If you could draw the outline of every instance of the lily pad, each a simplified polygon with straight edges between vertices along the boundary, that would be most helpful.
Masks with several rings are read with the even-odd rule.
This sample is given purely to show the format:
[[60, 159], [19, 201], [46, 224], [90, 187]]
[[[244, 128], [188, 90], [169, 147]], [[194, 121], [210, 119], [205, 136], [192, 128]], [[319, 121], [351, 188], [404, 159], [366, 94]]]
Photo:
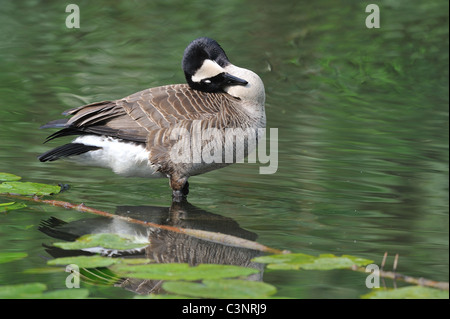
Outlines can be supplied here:
[[0, 252], [0, 264], [10, 262], [24, 258], [28, 256], [28, 254], [24, 252]]
[[115, 234], [109, 233], [101, 233], [99, 234], [90, 234], [82, 236], [73, 242], [62, 242], [54, 243], [53, 245], [60, 248], [68, 250], [74, 250], [90, 248], [97, 247], [102, 247], [108, 249], [126, 250], [129, 249], [141, 248], [146, 246], [150, 243], [141, 241], [137, 242], [135, 237]]
[[58, 186], [51, 185], [39, 183], [25, 182], [20, 182], [12, 181], [10, 182], [4, 182], [0, 184], [0, 193], [12, 194], [27, 195], [39, 195], [37, 196], [45, 195], [56, 194], [60, 192], [60, 187]]
[[0, 212], [4, 212], [8, 211], [15, 210], [27, 207], [27, 205], [23, 203], [11, 202], [7, 203], [0, 203]]
[[317, 258], [311, 263], [301, 265], [301, 268], [307, 270], [323, 270], [342, 269], [349, 268], [353, 265], [361, 266], [369, 264], [373, 262], [373, 261], [346, 255], [340, 257], [330, 254], [324, 254], [326, 255], [321, 255]]
[[47, 288], [45, 284], [39, 283], [29, 283], [25, 284], [9, 285], [4, 286], [0, 286], [0, 299], [33, 298], [35, 298], [41, 295], [43, 291]]
[[87, 298], [89, 294], [89, 290], [87, 289], [79, 288], [73, 289], [60, 289], [53, 291], [43, 293], [42, 295], [37, 298], [41, 299], [83, 299]]
[[194, 267], [190, 266], [186, 263], [174, 263], [154, 264], [140, 265], [129, 265], [117, 264], [111, 269], [115, 272], [125, 277], [129, 277], [145, 279], [174, 280], [193, 280], [210, 279], [229, 278], [247, 276], [258, 272], [258, 270], [253, 268], [249, 268], [232, 265], [202, 264]]
[[224, 299], [237, 299], [260, 298], [266, 298], [274, 294], [277, 291], [275, 287], [267, 283], [251, 281], [235, 279], [222, 279], [218, 280], [205, 280], [201, 283], [187, 282], [175, 282], [171, 281], [163, 283], [163, 289], [169, 292], [181, 295], [185, 295], [193, 297]]
[[299, 269], [302, 264], [307, 264], [313, 262], [317, 257], [310, 255], [299, 253], [294, 253], [292, 254], [283, 254], [264, 256], [254, 258], [252, 261], [259, 263], [265, 263], [269, 264], [267, 268], [274, 269]]
[[268, 263], [267, 269], [292, 269], [296, 270], [300, 269], [311, 270], [325, 270], [349, 268], [353, 265], [362, 266], [372, 263], [374, 261], [348, 255], [344, 255], [340, 257], [330, 254], [324, 254], [317, 257], [299, 253], [295, 254], [285, 254], [265, 256], [254, 258], [253, 262]]
[[146, 258], [122, 258], [121, 261], [121, 263], [129, 265], [146, 264], [148, 264], [153, 261], [153, 260]]
[[385, 289], [379, 288], [368, 294], [361, 296], [361, 298], [368, 299], [449, 299], [449, 291], [445, 291], [433, 288], [420, 286], [409, 286], [396, 289]]
[[74, 264], [81, 268], [81, 267], [86, 268], [107, 267], [112, 265], [118, 262], [121, 260], [108, 257], [94, 256], [78, 256], [74, 257], [66, 257], [58, 258], [50, 260], [46, 263], [49, 265], [65, 265]]
[[21, 179], [21, 177], [13, 174], [8, 173], [0, 172], [0, 181], [16, 181]]
[[41, 283], [28, 283], [26, 284], [11, 285], [5, 286], [0, 286], [0, 298], [5, 299], [54, 299], [58, 298], [63, 299], [79, 299], [88, 297], [89, 291], [86, 289], [62, 289], [49, 292], [44, 292], [47, 288], [45, 284]]
[[115, 284], [120, 281], [121, 277], [118, 276], [109, 269], [110, 268], [103, 267], [99, 268], [80, 268], [80, 274], [83, 281], [84, 282], [91, 285], [104, 286], [111, 286]]
[[134, 299], [192, 299], [192, 297], [185, 296], [172, 294], [155, 294], [151, 293], [147, 295], [137, 295], [132, 298]]

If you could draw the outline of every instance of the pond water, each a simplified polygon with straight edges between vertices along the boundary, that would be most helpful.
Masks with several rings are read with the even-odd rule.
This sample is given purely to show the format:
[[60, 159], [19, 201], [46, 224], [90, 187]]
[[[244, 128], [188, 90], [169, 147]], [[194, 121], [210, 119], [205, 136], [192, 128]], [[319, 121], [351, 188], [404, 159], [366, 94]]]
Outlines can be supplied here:
[[[58, 142], [42, 143], [52, 131], [39, 130], [39, 126], [60, 116], [64, 110], [91, 102], [120, 98], [149, 87], [185, 82], [180, 66], [184, 47], [196, 37], [207, 36], [218, 40], [233, 64], [253, 70], [260, 75], [266, 87], [266, 110], [269, 128], [278, 128], [278, 168], [275, 174], [259, 175], [259, 163], [238, 164], [190, 179], [189, 202], [198, 213], [197, 223], [211, 225], [231, 223], [234, 228], [230, 231], [271, 247], [314, 255], [329, 253], [337, 255], [348, 254], [380, 262], [384, 253], [388, 251], [387, 267], [392, 267], [393, 255], [399, 254], [398, 271], [404, 274], [448, 282], [449, 226], [448, 52], [448, 1], [380, 1], [380, 28], [367, 29], [365, 5], [357, 1], [219, 1], [212, 5], [197, 1], [76, 1], [80, 9], [80, 29], [67, 29], [65, 4], [28, 0], [23, 1], [3, 1], [0, 10], [0, 171], [22, 176], [24, 180], [52, 184], [70, 184], [70, 190], [57, 196], [58, 200], [80, 203], [112, 212], [128, 207], [161, 207], [156, 218], [163, 223], [171, 203], [171, 192], [167, 181], [120, 177], [105, 169], [78, 166], [68, 162], [41, 163], [35, 158]], [[25, 270], [44, 267], [50, 257], [44, 246], [56, 241], [37, 228], [52, 216], [70, 223], [88, 217], [81, 213], [38, 204], [28, 204], [28, 208], [1, 214], [0, 252], [28, 252], [28, 258], [0, 265], [0, 285], [43, 281], [50, 290], [63, 288], [67, 273], [25, 274]], [[296, 298], [356, 298], [368, 292], [364, 275], [348, 271], [264, 271], [263, 281], [277, 287], [279, 295]], [[89, 286], [90, 296], [111, 297], [132, 297], [133, 293], [121, 288]]]

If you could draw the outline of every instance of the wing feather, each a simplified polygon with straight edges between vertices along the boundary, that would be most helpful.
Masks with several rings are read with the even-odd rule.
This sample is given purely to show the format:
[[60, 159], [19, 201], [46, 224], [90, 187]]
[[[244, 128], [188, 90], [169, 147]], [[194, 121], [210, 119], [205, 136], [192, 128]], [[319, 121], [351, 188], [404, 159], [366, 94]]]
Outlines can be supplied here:
[[147, 143], [147, 149], [159, 143], [163, 145], [168, 138], [164, 136], [172, 127], [195, 120], [208, 120], [213, 127], [223, 121], [224, 106], [236, 99], [225, 93], [207, 93], [191, 89], [187, 84], [177, 84], [147, 89], [115, 101], [105, 101], [93, 103], [69, 110], [64, 113], [71, 116], [66, 122], [59, 120], [48, 123], [44, 127], [64, 128], [51, 135], [48, 140], [61, 136], [77, 134], [89, 134], [106, 135], [140, 143]]

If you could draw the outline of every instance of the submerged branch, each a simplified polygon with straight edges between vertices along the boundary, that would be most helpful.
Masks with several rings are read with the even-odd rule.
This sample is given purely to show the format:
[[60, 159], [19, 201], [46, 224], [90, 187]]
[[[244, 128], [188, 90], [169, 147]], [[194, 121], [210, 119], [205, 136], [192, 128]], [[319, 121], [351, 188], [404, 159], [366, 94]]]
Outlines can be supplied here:
[[41, 199], [37, 196], [30, 197], [20, 196], [10, 194], [9, 196], [11, 196], [22, 199], [64, 208], [90, 213], [97, 215], [116, 219], [135, 224], [162, 229], [173, 232], [179, 233], [200, 239], [225, 245], [250, 249], [269, 253], [280, 254], [290, 252], [280, 250], [263, 245], [256, 242], [230, 235], [220, 233], [201, 230], [175, 227], [174, 226], [162, 225], [114, 214], [89, 207], [83, 204], [76, 205], [68, 202], [55, 200], [47, 200]]
[[[400, 280], [412, 284], [421, 286], [425, 286], [439, 289], [444, 290], [449, 290], [449, 282], [440, 282], [427, 279], [423, 278], [417, 278], [401, 274], [394, 271], [389, 271], [379, 270], [379, 274], [381, 278], [387, 278], [395, 280]], [[351, 269], [354, 271], [362, 272], [366, 272], [366, 267], [361, 267], [354, 265]]]
[[[7, 196], [50, 205], [83, 212], [91, 213], [97, 215], [121, 220], [127, 222], [142, 225], [148, 227], [152, 227], [182, 234], [194, 237], [200, 239], [225, 245], [255, 250], [275, 254], [286, 254], [290, 253], [289, 251], [276, 249], [255, 242], [230, 235], [220, 233], [194, 229], [181, 228], [172, 226], [155, 224], [155, 223], [139, 220], [132, 218], [114, 214], [89, 207], [83, 204], [76, 205], [68, 202], [55, 200], [47, 200], [41, 199], [37, 196], [29, 197], [12, 194], [7, 194]], [[443, 290], [449, 290], [449, 283], [435, 281], [423, 278], [417, 278], [401, 274], [396, 272], [398, 260], [398, 255], [394, 262], [394, 267], [393, 271], [389, 271], [379, 270], [380, 277], [403, 281], [407, 283], [435, 288]], [[355, 265], [350, 270], [366, 273], [366, 268]], [[387, 253], [385, 253], [382, 263], [382, 269], [386, 261]]]

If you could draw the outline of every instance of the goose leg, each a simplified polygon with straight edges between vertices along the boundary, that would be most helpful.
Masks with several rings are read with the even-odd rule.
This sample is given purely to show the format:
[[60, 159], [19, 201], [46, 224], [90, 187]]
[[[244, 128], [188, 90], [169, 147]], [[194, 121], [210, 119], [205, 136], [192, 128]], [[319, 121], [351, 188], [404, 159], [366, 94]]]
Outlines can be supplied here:
[[177, 201], [177, 202], [181, 201], [186, 198], [189, 192], [189, 184], [187, 180], [187, 177], [178, 178], [174, 176], [170, 176], [170, 185], [173, 191], [172, 196], [173, 201]]

